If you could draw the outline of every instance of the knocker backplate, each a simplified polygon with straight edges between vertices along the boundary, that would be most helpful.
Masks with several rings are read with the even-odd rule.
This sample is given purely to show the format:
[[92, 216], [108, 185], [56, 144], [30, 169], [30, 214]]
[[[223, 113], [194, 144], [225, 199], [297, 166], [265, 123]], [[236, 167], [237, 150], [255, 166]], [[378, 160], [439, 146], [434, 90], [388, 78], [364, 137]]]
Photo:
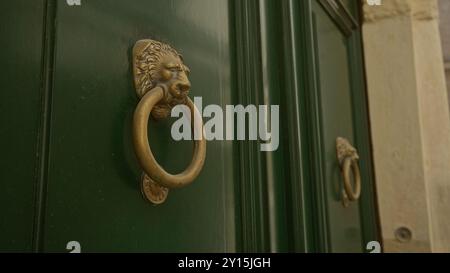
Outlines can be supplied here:
[[145, 199], [156, 205], [161, 204], [166, 200], [168, 195], [169, 189], [160, 185], [151, 179], [147, 174], [143, 173], [142, 175], [141, 184], [141, 190], [143, 195]]

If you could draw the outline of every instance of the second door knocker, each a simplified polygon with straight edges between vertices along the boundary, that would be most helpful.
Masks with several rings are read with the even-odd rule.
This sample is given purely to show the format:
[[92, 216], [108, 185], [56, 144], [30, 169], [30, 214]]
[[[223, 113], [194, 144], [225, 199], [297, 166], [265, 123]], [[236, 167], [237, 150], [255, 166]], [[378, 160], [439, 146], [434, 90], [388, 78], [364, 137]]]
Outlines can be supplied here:
[[[350, 143], [347, 139], [340, 137], [336, 138], [336, 148], [337, 156], [340, 166], [344, 182], [342, 193], [342, 200], [344, 207], [348, 207], [350, 201], [354, 202], [358, 200], [360, 196], [361, 190], [361, 177], [358, 163], [359, 157], [356, 150]], [[350, 173], [353, 173], [354, 181], [354, 188], [351, 182]]]

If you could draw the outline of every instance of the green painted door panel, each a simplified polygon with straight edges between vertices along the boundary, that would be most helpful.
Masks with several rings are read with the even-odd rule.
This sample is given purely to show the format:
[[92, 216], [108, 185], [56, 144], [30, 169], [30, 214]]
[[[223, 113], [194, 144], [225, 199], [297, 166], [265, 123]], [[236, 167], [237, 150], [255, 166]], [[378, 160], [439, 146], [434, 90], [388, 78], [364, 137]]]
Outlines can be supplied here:
[[[233, 189], [233, 145], [229, 142], [208, 142], [206, 162], [200, 175], [193, 184], [185, 188], [170, 191], [167, 201], [163, 205], [153, 206], [141, 197], [139, 182], [141, 172], [134, 154], [131, 136], [132, 116], [138, 101], [133, 84], [130, 56], [132, 47], [137, 40], [148, 38], [158, 39], [169, 43], [182, 53], [185, 61], [191, 70], [191, 97], [201, 96], [204, 104], [231, 104], [228, 14], [227, 0], [206, 1], [200, 0], [180, 1], [138, 0], [132, 1], [110, 0], [82, 1], [82, 6], [70, 6], [58, 1], [56, 16], [56, 38], [53, 99], [47, 192], [47, 207], [45, 211], [43, 252], [65, 252], [67, 241], [79, 241], [83, 252], [110, 252], [114, 251], [135, 252], [218, 252], [235, 250], [235, 233]], [[158, 161], [170, 172], [179, 172], [187, 166], [192, 154], [192, 143], [188, 141], [174, 142], [170, 136], [171, 120], [157, 124], [150, 120], [150, 143]]]
[[348, 53], [348, 38], [341, 31], [317, 1], [312, 1], [312, 13], [314, 40], [317, 90], [318, 104], [319, 128], [321, 168], [321, 181], [325, 196], [323, 205], [327, 231], [328, 250], [332, 252], [362, 252], [362, 228], [361, 224], [359, 202], [351, 202], [349, 207], [343, 207], [341, 194], [343, 187], [342, 176], [336, 154], [336, 138], [343, 137], [349, 140], [351, 144], [355, 146], [355, 129], [353, 125], [352, 96], [350, 68], [350, 57]]
[[37, 163], [39, 151], [37, 143], [40, 125], [41, 99], [41, 72], [44, 16], [45, 6], [43, 1], [16, 0], [18, 1], [0, 1], [0, 34], [2, 46], [0, 52], [1, 69], [0, 78], [0, 148], [1, 152], [0, 173], [0, 251], [32, 251], [32, 244], [33, 227], [35, 204], [35, 187]]

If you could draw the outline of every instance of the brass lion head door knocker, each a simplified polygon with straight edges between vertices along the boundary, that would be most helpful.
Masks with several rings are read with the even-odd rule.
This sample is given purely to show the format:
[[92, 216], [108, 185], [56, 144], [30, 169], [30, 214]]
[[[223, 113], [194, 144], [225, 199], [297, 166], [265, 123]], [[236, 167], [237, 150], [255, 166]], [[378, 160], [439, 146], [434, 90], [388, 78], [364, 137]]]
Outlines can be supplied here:
[[[336, 152], [338, 161], [340, 166], [343, 179], [343, 189], [341, 194], [342, 196], [342, 203], [344, 207], [349, 207], [350, 201], [355, 202], [360, 198], [361, 190], [361, 176], [359, 166], [358, 164], [359, 156], [356, 149], [352, 146], [348, 140], [342, 137], [338, 137], [336, 140]], [[351, 178], [350, 173], [353, 173], [354, 181], [354, 187], [352, 187]]]
[[[201, 120], [201, 115], [188, 95], [191, 85], [188, 78], [189, 69], [184, 63], [181, 55], [169, 45], [155, 40], [146, 39], [137, 41], [133, 49], [133, 64], [134, 82], [137, 94], [140, 100], [135, 110], [133, 121], [133, 142], [138, 161], [144, 172], [142, 176], [141, 187], [142, 193], [145, 198], [154, 204], [161, 204], [166, 200], [169, 188], [179, 188], [187, 185], [194, 181], [199, 174], [204, 164], [206, 153], [206, 142], [203, 132], [203, 122], [198, 123], [201, 128], [194, 128], [196, 119]], [[191, 125], [194, 130], [200, 130], [202, 138], [194, 141], [193, 157], [188, 168], [181, 173], [174, 175], [167, 172], [160, 166], [153, 156], [148, 139], [148, 122], [150, 115], [157, 121], [168, 117], [172, 108], [180, 104], [184, 104], [190, 109], [191, 117]]]

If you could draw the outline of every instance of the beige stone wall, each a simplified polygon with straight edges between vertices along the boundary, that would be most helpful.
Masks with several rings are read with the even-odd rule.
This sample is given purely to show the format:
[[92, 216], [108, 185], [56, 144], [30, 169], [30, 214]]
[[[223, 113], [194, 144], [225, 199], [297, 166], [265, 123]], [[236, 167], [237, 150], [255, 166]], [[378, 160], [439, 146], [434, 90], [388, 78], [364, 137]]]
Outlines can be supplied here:
[[[448, 94], [449, 98], [450, 98], [450, 63], [447, 63], [446, 66], [446, 74], [447, 90]], [[449, 108], [450, 106], [450, 99], [449, 100]]]
[[[388, 252], [450, 252], [450, 121], [441, 45], [438, 24], [438, 12], [436, 0], [382, 0], [382, 6], [369, 6], [364, 3], [364, 20], [363, 31], [374, 160], [378, 202], [384, 250]], [[411, 232], [413, 238], [405, 240], [402, 235], [405, 230]]]
[[[450, 0], [439, 0], [439, 5], [440, 29], [442, 44], [444, 59], [446, 71], [447, 91], [450, 95]], [[450, 100], [449, 103], [450, 106]]]

